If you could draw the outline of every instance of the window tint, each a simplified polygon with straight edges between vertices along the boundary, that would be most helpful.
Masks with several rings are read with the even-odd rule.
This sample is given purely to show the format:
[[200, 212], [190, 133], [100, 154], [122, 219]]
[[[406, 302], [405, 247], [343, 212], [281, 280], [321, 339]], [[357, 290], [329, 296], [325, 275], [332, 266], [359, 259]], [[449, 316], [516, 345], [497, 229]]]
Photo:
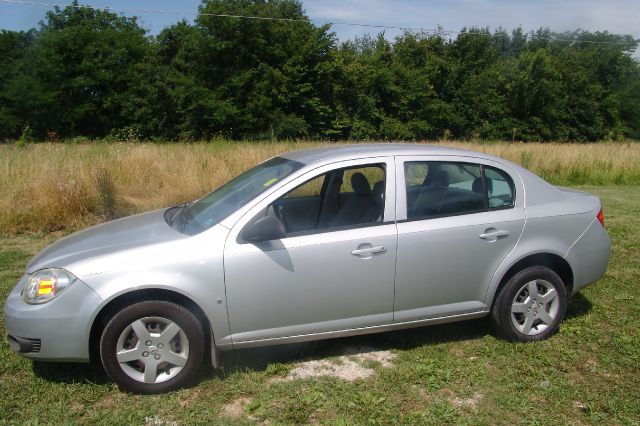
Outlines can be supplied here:
[[321, 193], [325, 175], [321, 175], [296, 188], [288, 193], [283, 197], [287, 198], [314, 197], [319, 197]]
[[514, 185], [512, 180], [506, 172], [492, 167], [485, 166], [485, 175], [488, 193], [488, 203], [490, 209], [499, 208], [510, 207], [514, 205]]
[[421, 186], [425, 182], [428, 172], [428, 162], [412, 162], [410, 163], [405, 163], [405, 177], [407, 186]]
[[348, 169], [344, 170], [341, 189], [340, 190], [341, 194], [346, 194], [352, 192], [357, 192], [357, 188], [354, 188], [353, 183], [353, 174], [361, 174], [365, 177], [371, 188], [378, 182], [384, 182], [385, 176], [384, 168], [380, 166], [371, 166], [367, 167]]
[[273, 214], [283, 222], [287, 233], [293, 233], [315, 231], [379, 222], [383, 222], [385, 179], [385, 170], [383, 165], [368, 165], [364, 167], [354, 167], [335, 170], [312, 179], [294, 189], [277, 200], [267, 210], [267, 214]]
[[406, 162], [405, 167], [407, 206], [407, 219], [421, 219], [442, 216], [472, 213], [484, 210], [484, 202], [482, 172], [479, 165], [466, 163], [444, 162]]

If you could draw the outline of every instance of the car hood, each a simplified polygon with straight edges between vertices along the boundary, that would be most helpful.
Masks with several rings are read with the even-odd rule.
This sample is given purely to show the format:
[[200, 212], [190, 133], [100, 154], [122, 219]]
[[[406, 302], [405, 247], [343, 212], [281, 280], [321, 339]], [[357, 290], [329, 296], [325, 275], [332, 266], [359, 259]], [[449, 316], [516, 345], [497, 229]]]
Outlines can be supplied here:
[[58, 267], [63, 268], [70, 264], [103, 255], [125, 250], [188, 237], [170, 227], [164, 220], [164, 209], [118, 219], [86, 229], [70, 235], [52, 244], [33, 258], [27, 266], [27, 273], [32, 273], [40, 269], [48, 267]]

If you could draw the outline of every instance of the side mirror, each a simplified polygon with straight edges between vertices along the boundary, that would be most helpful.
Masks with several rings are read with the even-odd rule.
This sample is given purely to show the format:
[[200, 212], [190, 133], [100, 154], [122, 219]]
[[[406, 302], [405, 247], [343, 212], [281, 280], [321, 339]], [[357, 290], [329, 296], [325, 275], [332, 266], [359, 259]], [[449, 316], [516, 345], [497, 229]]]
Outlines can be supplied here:
[[265, 216], [250, 225], [242, 231], [241, 236], [242, 239], [248, 242], [260, 242], [274, 240], [283, 238], [286, 235], [284, 225], [280, 220], [273, 216]]

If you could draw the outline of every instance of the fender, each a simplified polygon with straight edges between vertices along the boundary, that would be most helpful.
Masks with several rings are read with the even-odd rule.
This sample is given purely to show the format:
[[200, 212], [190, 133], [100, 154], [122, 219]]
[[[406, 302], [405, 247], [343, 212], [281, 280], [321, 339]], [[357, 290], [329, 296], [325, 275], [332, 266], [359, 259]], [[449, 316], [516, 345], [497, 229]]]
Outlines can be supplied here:
[[[184, 239], [177, 245], [175, 241], [170, 247], [163, 243], [124, 251], [79, 262], [69, 265], [67, 269], [79, 278], [96, 292], [103, 300], [91, 319], [92, 323], [104, 307], [113, 300], [130, 292], [142, 290], [161, 290], [177, 293], [192, 301], [201, 309], [211, 325], [211, 331], [215, 337], [215, 346], [219, 348], [232, 347], [227, 310], [226, 293], [224, 280], [223, 247], [228, 230], [221, 226], [216, 226], [206, 232]], [[109, 269], [96, 272], [97, 268], [94, 263], [101, 265], [111, 265]]]

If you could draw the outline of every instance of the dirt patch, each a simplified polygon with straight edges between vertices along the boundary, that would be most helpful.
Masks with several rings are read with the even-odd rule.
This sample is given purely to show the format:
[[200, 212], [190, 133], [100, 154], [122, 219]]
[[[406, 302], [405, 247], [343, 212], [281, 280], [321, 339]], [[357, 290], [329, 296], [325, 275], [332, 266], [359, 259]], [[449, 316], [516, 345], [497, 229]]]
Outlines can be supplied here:
[[476, 409], [478, 404], [484, 395], [480, 393], [475, 393], [472, 397], [466, 398], [454, 397], [450, 399], [451, 404], [457, 407], [463, 407], [467, 408]]
[[458, 348], [456, 348], [453, 352], [456, 357], [461, 358], [465, 357], [465, 353], [462, 349]]
[[467, 408], [475, 410], [480, 401], [484, 398], [484, 394], [477, 392], [470, 397], [464, 398], [457, 396], [455, 392], [449, 388], [441, 388], [437, 393], [442, 397], [448, 401], [452, 406], [463, 408]]
[[126, 400], [122, 393], [116, 394], [107, 394], [93, 405], [95, 408], [106, 409], [115, 409], [121, 405]]
[[388, 367], [392, 365], [392, 361], [396, 358], [396, 354], [386, 351], [376, 351], [369, 348], [348, 348], [342, 356], [332, 360], [314, 360], [302, 362], [292, 369], [286, 377], [273, 380], [276, 381], [304, 379], [315, 377], [336, 377], [348, 381], [352, 381], [369, 378], [375, 374], [374, 365], [379, 365], [383, 367]]
[[585, 403], [578, 401], [574, 401], [573, 404], [573, 406], [581, 411], [587, 411], [588, 409], [587, 405]]
[[177, 426], [178, 422], [162, 418], [163, 417], [157, 416], [147, 416], [149, 417], [145, 417], [145, 421], [144, 425], [147, 426]]
[[187, 407], [196, 402], [202, 400], [201, 389], [193, 388], [186, 392], [182, 393], [178, 396], [177, 401], [179, 405], [183, 408]]
[[235, 400], [230, 403], [223, 406], [222, 411], [222, 415], [233, 418], [238, 418], [244, 415], [244, 409], [247, 405], [251, 403], [251, 398], [242, 397]]
[[70, 409], [77, 412], [84, 412], [85, 408], [84, 405], [83, 405], [77, 401], [72, 401], [70, 405]]

